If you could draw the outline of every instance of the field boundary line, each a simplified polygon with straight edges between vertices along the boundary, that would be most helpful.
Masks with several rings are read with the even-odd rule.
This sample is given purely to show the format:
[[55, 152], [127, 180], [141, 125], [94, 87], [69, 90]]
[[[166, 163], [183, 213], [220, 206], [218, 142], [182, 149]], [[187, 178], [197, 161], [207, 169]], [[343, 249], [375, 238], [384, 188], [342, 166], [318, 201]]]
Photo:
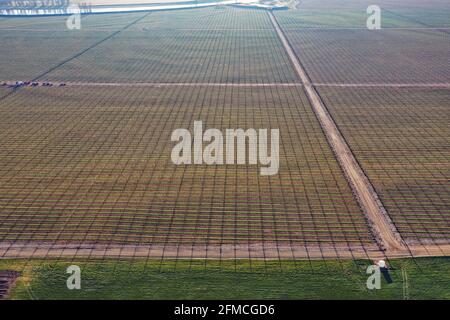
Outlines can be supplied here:
[[[77, 87], [88, 86], [94, 87], [98, 86], [111, 87], [184, 87], [196, 87], [200, 86], [207, 87], [279, 87], [300, 87], [304, 85], [298, 82], [286, 83], [212, 83], [180, 82], [179, 83], [163, 82], [116, 82], [118, 83], [110, 82], [67, 82], [59, 81], [55, 82], [51, 81], [30, 81], [40, 86], [49, 86], [48, 83], [53, 87], [70, 86]], [[3, 81], [0, 80], [0, 87], [2, 83], [13, 88], [18, 83], [24, 83], [24, 81], [7, 80]], [[33, 87], [29, 83], [27, 86]]]
[[381, 87], [404, 88], [412, 87], [410, 88], [450, 88], [450, 83], [312, 83], [313, 86], [324, 87]]
[[[305, 84], [298, 82], [262, 83], [228, 83], [212, 82], [208, 83], [202, 82], [197, 83], [195, 82], [92, 82], [62, 81], [32, 81], [38, 86], [50, 86], [54, 87], [67, 86], [80, 87], [84, 86], [89, 87], [101, 86], [108, 87], [184, 87], [182, 86], [191, 87], [195, 86], [212, 87], [301, 87]], [[450, 83], [319, 83], [311, 82], [310, 85], [314, 87], [341, 87], [384, 88], [450, 88]], [[26, 83], [22, 80], [0, 80], [0, 85], [7, 86], [10, 88], [17, 86], [17, 83]], [[27, 86], [31, 86], [29, 83]]]
[[407, 247], [385, 209], [374, 188], [357, 161], [351, 150], [328, 111], [319, 95], [316, 91], [300, 61], [294, 52], [272, 12], [268, 12], [269, 17], [291, 61], [294, 68], [304, 85], [305, 91], [324, 133], [347, 180], [368, 222], [369, 228], [378, 244], [387, 251], [408, 251]]
[[[200, 259], [247, 259], [251, 253], [252, 259], [267, 260], [291, 259], [294, 251], [296, 260], [352, 259], [356, 258], [377, 260], [386, 258], [385, 253], [381, 251], [377, 245], [373, 245], [323, 244], [313, 244], [267, 243], [213, 244], [202, 244], [168, 245], [151, 243], [147, 244], [93, 243], [77, 243], [73, 242], [59, 243], [37, 241], [17, 242], [0, 241], [0, 259], [62, 258], [66, 257], [75, 258], [122, 258], [126, 259], [145, 258], [159, 259], [163, 258]], [[436, 245], [424, 246], [410, 246], [410, 251], [404, 250], [396, 251], [389, 254], [389, 259], [400, 258], [425, 257], [441, 257], [450, 255], [450, 244], [440, 246], [439, 251]]]

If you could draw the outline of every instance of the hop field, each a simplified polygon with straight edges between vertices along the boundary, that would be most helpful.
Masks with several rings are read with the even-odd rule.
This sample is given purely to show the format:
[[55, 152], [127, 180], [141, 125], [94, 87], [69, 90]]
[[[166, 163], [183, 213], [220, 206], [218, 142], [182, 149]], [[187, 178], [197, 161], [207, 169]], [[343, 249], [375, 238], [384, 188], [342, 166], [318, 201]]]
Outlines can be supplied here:
[[136, 31], [148, 31], [161, 29], [180, 30], [190, 30], [192, 31], [201, 30], [268, 30], [273, 31], [272, 25], [267, 17], [267, 13], [263, 10], [251, 9], [243, 9], [235, 7], [220, 6], [218, 7], [213, 7], [196, 10], [166, 12], [162, 11], [153, 12], [144, 19], [133, 25], [129, 30]]
[[[9, 81], [0, 87], [0, 269], [22, 272], [11, 298], [297, 298], [449, 298], [448, 277], [450, 244], [449, 133], [450, 80], [449, 9], [446, 1], [392, 0], [381, 0], [382, 30], [370, 31], [365, 26], [369, 1], [303, 0], [297, 10], [271, 11], [223, 6], [189, 10], [91, 15], [82, 15], [81, 30], [67, 30], [66, 17], [0, 18], [0, 82]], [[193, 131], [194, 121], [202, 121], [205, 129], [280, 129], [280, 163], [277, 175], [260, 176], [261, 165], [175, 165], [171, 159], [173, 131], [181, 128]], [[368, 291], [366, 268], [381, 258], [387, 261], [393, 282], [383, 281], [383, 291]], [[66, 291], [66, 266], [74, 263], [83, 268], [85, 291]], [[16, 81], [32, 81], [38, 83], [15, 85]]]
[[284, 29], [323, 28], [356, 28], [365, 29], [367, 16], [366, 9], [371, 5], [378, 5], [382, 11], [381, 15], [382, 19], [381, 28], [421, 28], [425, 27], [430, 28], [441, 28], [450, 26], [449, 18], [450, 14], [450, 8], [446, 0], [433, 0], [424, 2], [419, 0], [380, 0], [375, 2], [368, 0], [349, 0], [345, 1], [335, 0], [302, 0], [296, 10], [274, 11]]
[[[35, 88], [25, 89], [1, 102], [0, 128], [2, 145], [1, 156], [1, 241], [26, 241], [108, 243], [148, 243], [172, 245], [237, 244], [276, 244], [289, 243], [303, 248], [307, 245], [370, 247], [372, 240], [366, 224], [301, 88], [124, 88]], [[279, 128], [281, 132], [280, 170], [278, 175], [271, 177], [260, 176], [258, 167], [249, 165], [206, 166], [176, 166], [169, 160], [173, 144], [170, 140], [171, 132], [177, 128], [192, 128], [193, 122], [201, 118], [208, 128]]]
[[287, 30], [286, 34], [297, 54], [303, 62], [305, 68], [314, 82], [323, 83], [345, 83], [349, 84], [388, 83], [450, 83], [450, 66], [447, 59], [450, 54], [450, 34], [436, 30], [411, 30], [383, 29], [376, 32], [365, 29], [344, 30], [338, 29], [306, 29], [302, 30]]
[[[182, 82], [213, 83], [278, 83], [295, 82], [297, 78], [290, 67], [289, 61], [273, 30], [197, 30], [193, 33], [189, 30], [153, 30], [144, 31], [125, 31], [77, 58], [41, 78], [50, 81], [125, 82], [169, 82], [173, 83]], [[101, 59], [107, 55], [109, 59]]]
[[320, 88], [320, 93], [358, 160], [372, 182], [400, 232], [405, 238], [415, 241], [438, 243], [447, 243], [450, 237], [450, 189], [449, 183], [450, 176], [449, 121], [450, 89], [419, 89], [403, 88], [399, 89], [373, 88]]
[[67, 30], [64, 17], [28, 18], [0, 18], [1, 42], [0, 53], [4, 60], [0, 65], [0, 80], [28, 81], [37, 79], [59, 65], [64, 63], [107, 38], [128, 24], [144, 15], [129, 14], [122, 16], [104, 15], [100, 18], [89, 16], [83, 19], [83, 28], [76, 32]]

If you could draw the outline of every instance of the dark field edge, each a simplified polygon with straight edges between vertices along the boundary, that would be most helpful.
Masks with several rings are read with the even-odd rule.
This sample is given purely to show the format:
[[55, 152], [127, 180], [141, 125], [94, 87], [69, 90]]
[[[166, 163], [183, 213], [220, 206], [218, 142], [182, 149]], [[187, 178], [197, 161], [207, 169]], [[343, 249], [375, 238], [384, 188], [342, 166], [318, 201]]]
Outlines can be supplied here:
[[[208, 260], [208, 267], [204, 268], [205, 261], [201, 260], [193, 262], [166, 260], [163, 265], [158, 261], [150, 260], [118, 261], [106, 260], [102, 261], [32, 260], [23, 271], [11, 293], [10, 299], [28, 300], [67, 299], [73, 300], [94, 299], [140, 300], [183, 299], [195, 300], [212, 299], [224, 300], [245, 299], [367, 299], [405, 300], [412, 299], [441, 299], [450, 300], [450, 257], [443, 258], [397, 259], [390, 261], [389, 279], [381, 276], [381, 289], [368, 290], [366, 286], [367, 277], [366, 268], [373, 263], [367, 260], [358, 260], [356, 265], [353, 260], [339, 261], [283, 261], [283, 270], [278, 269], [278, 261], [273, 261], [267, 268], [268, 261], [251, 262], [251, 269], [248, 260], [230, 260], [225, 264], [215, 260]], [[81, 290], [68, 290], [66, 286], [67, 277], [66, 268], [73, 264], [81, 266]], [[0, 270], [15, 270], [24, 262], [20, 260], [0, 260]]]

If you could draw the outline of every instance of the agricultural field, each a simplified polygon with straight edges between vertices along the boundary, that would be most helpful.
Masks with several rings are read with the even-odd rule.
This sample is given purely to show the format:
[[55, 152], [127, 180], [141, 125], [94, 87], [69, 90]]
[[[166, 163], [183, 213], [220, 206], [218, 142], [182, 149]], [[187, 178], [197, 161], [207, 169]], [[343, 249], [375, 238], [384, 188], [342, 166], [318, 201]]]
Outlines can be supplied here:
[[40, 78], [47, 81], [126, 82], [155, 82], [240, 83], [283, 83], [296, 82], [297, 78], [291, 67], [287, 56], [276, 34], [271, 26], [266, 12], [259, 10], [248, 10], [216, 7], [212, 9], [184, 12], [182, 18], [177, 18], [181, 13], [150, 13], [144, 18], [105, 42]]
[[419, 0], [408, 0], [406, 3], [402, 0], [382, 0], [382, 6], [386, 14], [395, 16], [403, 20], [408, 21], [410, 27], [414, 24], [417, 24], [423, 27], [433, 28], [441, 28], [450, 27], [450, 22], [448, 18], [450, 14], [450, 7], [446, 0], [433, 0], [424, 2]]
[[[367, 17], [366, 10], [369, 5], [376, 4], [371, 1], [341, 1], [335, 0], [321, 1], [307, 0], [301, 2], [297, 10], [287, 10], [275, 11], [274, 13], [284, 30], [297, 30], [307, 28], [329, 28], [333, 29], [350, 28], [355, 28], [366, 29], [366, 23]], [[418, 23], [398, 16], [394, 12], [383, 10], [382, 23], [382, 28], [418, 27], [422, 25]], [[384, 0], [375, 2], [383, 8], [389, 7]]]
[[267, 16], [267, 12], [263, 10], [242, 8], [223, 6], [212, 7], [185, 11], [184, 10], [165, 12], [167, 11], [157, 11], [153, 12], [142, 20], [131, 26], [129, 30], [149, 32], [158, 29], [181, 30], [189, 30], [193, 31], [202, 30], [264, 30], [273, 31], [273, 28]]
[[90, 16], [83, 19], [83, 29], [75, 32], [67, 30], [64, 17], [52, 17], [41, 19], [43, 18], [0, 18], [1, 41], [0, 52], [2, 57], [8, 57], [7, 63], [0, 63], [0, 81], [11, 80], [29, 81], [38, 79], [55, 68], [109, 37], [113, 36], [116, 31], [145, 14], [141, 13], [139, 15], [133, 14], [127, 16], [123, 19], [109, 15], [102, 15], [100, 19]]
[[5, 95], [6, 95], [12, 91], [10, 88], [2, 87], [0, 85], [0, 97], [4, 96]]
[[[47, 81], [130, 82], [157, 82], [237, 83], [277, 83], [296, 82], [296, 77], [290, 67], [288, 59], [279, 43], [277, 36], [273, 31], [230, 30], [199, 30], [194, 33], [189, 30], [152, 30], [148, 31], [125, 31], [106, 43], [101, 45], [39, 79]], [[109, 59], [101, 59], [108, 54]]]
[[[89, 243], [151, 243], [168, 245], [243, 244], [261, 243], [276, 244], [289, 243], [297, 246], [314, 245], [334, 248], [333, 244], [371, 248], [371, 239], [366, 224], [301, 88], [140, 88], [65, 87], [61, 88], [26, 88], [0, 102], [1, 154], [1, 226], [0, 231], [1, 241], [31, 241]], [[192, 128], [194, 120], [202, 119], [206, 128], [281, 128], [280, 172], [274, 176], [260, 176], [258, 167], [253, 165], [196, 166], [175, 166], [170, 159], [171, 150], [175, 143], [170, 141], [172, 130], [179, 128]], [[259, 256], [266, 252], [256, 251]]]
[[320, 88], [319, 91], [350, 147], [376, 189], [394, 222], [404, 238], [413, 241], [438, 243], [448, 243], [450, 236], [450, 159], [449, 138], [450, 134], [449, 121], [450, 89], [407, 88]]
[[376, 83], [450, 83], [450, 67], [448, 60], [450, 53], [450, 34], [436, 30], [411, 30], [383, 29], [375, 32], [365, 29], [342, 30], [338, 29], [306, 29], [301, 31], [295, 30], [287, 30], [286, 34], [298, 56], [303, 62], [305, 68], [314, 82], [323, 83], [363, 84]]
[[[65, 16], [0, 17], [0, 212], [0, 300], [5, 289], [4, 271], [21, 272], [7, 298], [20, 299], [450, 299], [450, 186], [449, 108], [450, 104], [450, 8], [445, 0], [380, 0], [382, 30], [368, 30], [366, 25], [368, 1], [302, 0], [281, 11], [224, 5], [186, 10], [81, 15], [81, 30], [68, 30]], [[194, 121], [202, 121], [204, 131], [211, 128], [223, 133], [228, 129], [268, 129], [279, 129], [279, 163], [275, 175], [261, 175], [264, 164], [174, 164], [171, 154], [176, 143], [171, 136], [176, 129], [195, 130]], [[389, 269], [382, 282], [383, 290], [368, 290], [366, 268], [384, 258]], [[74, 264], [82, 267], [84, 290], [66, 290], [67, 266]], [[249, 160], [251, 147], [248, 139], [249, 150], [236, 150]], [[195, 147], [195, 133], [187, 139]]]
[[297, 10], [289, 10], [275, 11], [276, 16], [285, 29], [310, 28], [366, 28], [366, 21], [367, 17], [366, 10], [370, 5], [377, 5], [381, 8], [382, 28], [445, 28], [450, 26], [450, 22], [448, 18], [450, 15], [450, 7], [447, 0], [433, 0], [429, 1], [413, 0], [380, 0], [375, 2], [368, 0], [349, 0], [345, 1], [337, 0], [303, 0], [296, 5]]
[[44, 23], [34, 19], [27, 23], [25, 18], [6, 18], [0, 21], [0, 26], [8, 32], [2, 36], [2, 43], [7, 44], [0, 49], [2, 56], [12, 56], [10, 63], [0, 65], [1, 80], [24, 80], [95, 82], [189, 82], [266, 83], [295, 82], [297, 78], [265, 12], [260, 10], [235, 9], [226, 7], [217, 7], [212, 9], [165, 12], [121, 14], [116, 19], [113, 15], [87, 16], [83, 18], [81, 30], [73, 31], [66, 30], [64, 18], [51, 16], [50, 21]]

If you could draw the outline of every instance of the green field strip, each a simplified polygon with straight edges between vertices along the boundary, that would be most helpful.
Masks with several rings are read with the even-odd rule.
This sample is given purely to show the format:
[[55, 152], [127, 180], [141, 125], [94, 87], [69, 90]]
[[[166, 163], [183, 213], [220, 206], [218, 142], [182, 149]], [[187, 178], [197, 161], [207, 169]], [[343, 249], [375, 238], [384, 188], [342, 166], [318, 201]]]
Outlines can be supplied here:
[[[216, 260], [174, 261], [176, 260], [123, 262], [111, 261], [46, 261], [36, 260], [24, 267], [23, 261], [13, 260], [0, 260], [0, 269], [21, 269], [22, 273], [12, 293], [11, 299], [244, 299], [433, 299], [449, 299], [448, 288], [450, 263], [447, 258], [431, 258], [429, 259], [417, 259], [413, 262], [407, 259], [390, 261], [395, 268], [389, 272], [393, 282], [388, 284], [383, 277], [380, 290], [367, 290], [366, 285], [367, 276], [364, 270], [372, 263], [366, 260], [350, 261], [293, 261], [285, 260], [273, 262], [269, 261], [237, 260], [222, 261]], [[67, 290], [65, 283], [67, 278], [66, 269], [71, 264], [78, 264], [82, 270], [82, 290]], [[408, 274], [408, 297], [404, 292], [404, 272]]]

